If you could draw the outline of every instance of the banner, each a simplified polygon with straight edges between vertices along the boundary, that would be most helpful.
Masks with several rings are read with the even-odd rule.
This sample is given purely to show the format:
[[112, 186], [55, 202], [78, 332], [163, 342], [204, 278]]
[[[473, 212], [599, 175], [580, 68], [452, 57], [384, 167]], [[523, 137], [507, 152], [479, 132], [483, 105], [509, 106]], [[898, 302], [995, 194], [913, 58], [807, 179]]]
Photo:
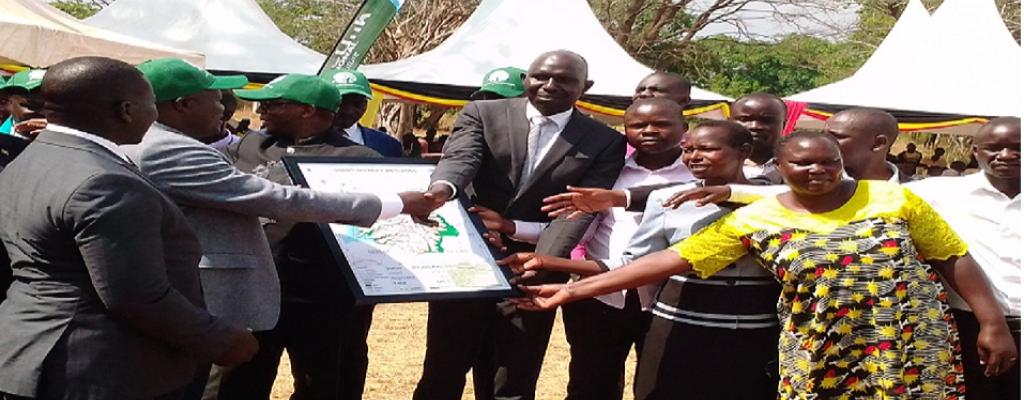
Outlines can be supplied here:
[[402, 4], [406, 0], [366, 0], [355, 14], [352, 20], [344, 31], [321, 67], [318, 73], [322, 74], [325, 70], [339, 68], [355, 69], [360, 65], [369, 50], [387, 25], [397, 13]]

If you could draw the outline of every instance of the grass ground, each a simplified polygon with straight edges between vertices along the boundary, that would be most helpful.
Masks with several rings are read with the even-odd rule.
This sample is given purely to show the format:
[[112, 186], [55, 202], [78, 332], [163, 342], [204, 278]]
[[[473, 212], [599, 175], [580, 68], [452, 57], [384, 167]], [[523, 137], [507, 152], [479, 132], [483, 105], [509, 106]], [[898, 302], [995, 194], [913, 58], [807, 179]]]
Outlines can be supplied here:
[[[368, 339], [370, 364], [363, 398], [367, 400], [399, 400], [410, 399], [420, 375], [425, 346], [427, 307], [425, 303], [380, 305], [376, 309], [372, 329]], [[555, 324], [538, 386], [537, 400], [563, 399], [568, 378], [568, 346], [565, 339], [560, 313]], [[286, 357], [280, 367], [272, 398], [276, 400], [287, 400], [291, 393], [292, 382]], [[631, 354], [628, 363], [626, 381], [626, 399], [633, 399], [630, 392], [635, 364], [635, 355]], [[473, 400], [471, 376], [468, 376], [463, 400]]]

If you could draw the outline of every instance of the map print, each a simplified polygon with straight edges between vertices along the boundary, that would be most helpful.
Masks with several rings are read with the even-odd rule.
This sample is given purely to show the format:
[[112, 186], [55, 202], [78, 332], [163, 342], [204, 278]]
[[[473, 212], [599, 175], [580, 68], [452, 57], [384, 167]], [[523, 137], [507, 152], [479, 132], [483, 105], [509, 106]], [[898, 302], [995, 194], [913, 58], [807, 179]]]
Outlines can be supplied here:
[[[432, 226], [417, 223], [405, 214], [379, 221], [368, 228], [341, 224], [330, 224], [331, 230], [343, 252], [365, 296], [388, 296], [432, 293], [475, 292], [490, 290], [510, 290], [510, 286], [492, 257], [488, 246], [477, 232], [464, 208], [456, 201], [450, 201], [433, 213], [429, 218], [436, 223]], [[341, 192], [358, 192], [384, 194], [423, 189], [428, 186], [434, 166], [425, 164], [333, 164], [300, 162], [299, 167], [311, 188], [315, 190]]]

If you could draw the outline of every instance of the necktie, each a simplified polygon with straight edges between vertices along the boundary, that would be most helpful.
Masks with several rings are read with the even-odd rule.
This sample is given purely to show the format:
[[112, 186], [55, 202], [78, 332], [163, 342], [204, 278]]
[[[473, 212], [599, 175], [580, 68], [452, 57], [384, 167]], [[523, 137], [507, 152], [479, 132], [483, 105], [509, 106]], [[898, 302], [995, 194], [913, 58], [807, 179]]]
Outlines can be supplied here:
[[522, 181], [526, 181], [540, 162], [541, 156], [541, 151], [544, 143], [543, 136], [547, 127], [553, 123], [548, 117], [542, 116], [536, 116], [531, 118], [531, 128], [528, 134], [528, 150], [526, 164], [524, 167]]

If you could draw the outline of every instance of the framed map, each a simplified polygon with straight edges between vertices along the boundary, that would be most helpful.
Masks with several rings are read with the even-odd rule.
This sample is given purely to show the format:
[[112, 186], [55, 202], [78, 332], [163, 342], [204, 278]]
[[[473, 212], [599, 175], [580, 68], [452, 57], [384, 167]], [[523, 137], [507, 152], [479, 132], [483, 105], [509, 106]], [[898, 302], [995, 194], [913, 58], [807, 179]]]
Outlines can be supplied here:
[[[368, 228], [342, 224], [320, 224], [320, 228], [358, 303], [363, 304], [478, 298], [516, 297], [520, 293], [508, 281], [511, 276], [508, 270], [497, 265], [494, 260], [501, 256], [483, 238], [484, 227], [478, 216], [467, 211], [470, 204], [465, 195], [456, 200], [450, 201], [429, 216], [435, 226], [416, 223], [407, 214], [379, 221]], [[330, 157], [286, 157], [282, 159], [294, 182], [314, 190], [335, 192], [392, 193], [424, 190], [429, 184], [435, 165], [433, 161], [402, 159], [361, 159]]]

